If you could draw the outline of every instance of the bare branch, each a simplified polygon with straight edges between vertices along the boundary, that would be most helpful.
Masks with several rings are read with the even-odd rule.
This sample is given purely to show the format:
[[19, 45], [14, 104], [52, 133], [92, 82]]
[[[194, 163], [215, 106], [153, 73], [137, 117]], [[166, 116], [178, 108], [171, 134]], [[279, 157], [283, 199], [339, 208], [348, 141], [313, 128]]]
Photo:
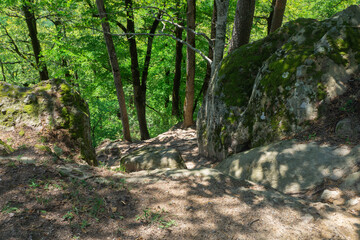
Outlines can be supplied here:
[[119, 36], [122, 37], [130, 35], [130, 36], [134, 36], [138, 35], [143, 36], [164, 36], [169, 37], [175, 40], [184, 44], [196, 52], [206, 61], [210, 64], [212, 63], [212, 60], [209, 58], [203, 53], [199, 50], [200, 49], [195, 48], [189, 44], [185, 41], [182, 40], [178, 38], [173, 35], [165, 33], [159, 33], [155, 34], [147, 33], [133, 33], [115, 34], [111, 33], [111, 35], [115, 36]]

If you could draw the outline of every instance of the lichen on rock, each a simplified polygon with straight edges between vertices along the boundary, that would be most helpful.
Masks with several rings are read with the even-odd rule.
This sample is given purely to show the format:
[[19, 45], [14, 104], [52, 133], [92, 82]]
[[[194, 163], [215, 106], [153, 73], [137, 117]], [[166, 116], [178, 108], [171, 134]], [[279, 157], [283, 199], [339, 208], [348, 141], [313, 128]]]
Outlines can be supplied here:
[[97, 165], [95, 153], [92, 143], [90, 132], [90, 127], [89, 112], [87, 104], [81, 97], [79, 93], [73, 89], [67, 82], [59, 79], [52, 79], [54, 80], [43, 81], [36, 85], [30, 88], [21, 87], [9, 84], [10, 83], [0, 82], [0, 105], [1, 109], [0, 118], [0, 131], [9, 134], [17, 132], [18, 129], [17, 137], [27, 138], [27, 131], [39, 132], [38, 141], [33, 145], [43, 145], [42, 137], [41, 133], [51, 136], [54, 142], [61, 141], [65, 148], [67, 148], [70, 155], [76, 155], [91, 165]]
[[312, 19], [300, 19], [288, 23], [274, 33], [263, 39], [241, 47], [225, 58], [211, 80], [208, 92], [198, 115], [197, 124], [197, 132], [200, 152], [205, 155], [216, 158], [220, 160], [225, 159], [228, 155], [273, 142], [282, 138], [291, 136], [307, 127], [308, 123], [320, 117], [319, 109], [323, 103], [328, 102], [341, 95], [347, 90], [347, 83], [351, 77], [359, 72], [360, 56], [360, 6], [352, 6], [326, 20], [320, 22]]

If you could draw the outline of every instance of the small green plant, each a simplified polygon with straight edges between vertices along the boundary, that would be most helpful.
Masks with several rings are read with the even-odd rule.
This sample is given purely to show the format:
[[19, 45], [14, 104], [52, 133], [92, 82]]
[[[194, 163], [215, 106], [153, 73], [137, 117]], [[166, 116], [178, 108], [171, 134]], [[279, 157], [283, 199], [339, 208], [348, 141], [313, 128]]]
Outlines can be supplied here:
[[73, 220], [74, 216], [75, 215], [71, 212], [73, 211], [68, 211], [63, 217], [63, 219], [71, 222]]
[[9, 204], [7, 204], [2, 208], [1, 212], [10, 213], [14, 212], [18, 212], [20, 211], [19, 208], [12, 206], [8, 203]]
[[80, 229], [84, 229], [89, 226], [90, 226], [90, 222], [89, 224], [87, 220], [83, 220], [81, 223], [80, 227], [82, 228]]
[[29, 182], [29, 186], [34, 189], [40, 187], [40, 185], [35, 179], [31, 179]]
[[8, 167], [16, 167], [16, 165], [14, 161], [10, 161], [5, 165]]
[[63, 153], [63, 149], [59, 147], [55, 144], [53, 148], [53, 150], [56, 156], [60, 157]]
[[17, 161], [21, 161], [21, 159], [23, 156], [23, 154], [21, 154], [16, 157]]
[[154, 211], [149, 208], [145, 209], [143, 209], [143, 214], [139, 215], [136, 216], [136, 221], [141, 221], [145, 223], [152, 224], [158, 224], [158, 227], [161, 228], [168, 228], [173, 226], [176, 225], [176, 221], [174, 220], [168, 219], [170, 220], [165, 220], [165, 217], [163, 216], [166, 212], [162, 209], [158, 211]]
[[117, 172], [121, 172], [125, 173], [126, 171], [126, 167], [124, 165], [120, 164], [119, 166], [113, 169], [113, 171]]
[[309, 140], [315, 139], [316, 137], [316, 133], [311, 133], [313, 134], [309, 134], [308, 139]]
[[100, 212], [104, 212], [105, 211], [104, 206], [104, 200], [102, 198], [98, 197], [96, 198], [94, 198], [92, 202], [93, 203], [92, 208], [90, 211], [90, 215], [96, 218], [97, 216]]
[[44, 205], [48, 204], [51, 200], [51, 198], [36, 197], [36, 200], [39, 204]]

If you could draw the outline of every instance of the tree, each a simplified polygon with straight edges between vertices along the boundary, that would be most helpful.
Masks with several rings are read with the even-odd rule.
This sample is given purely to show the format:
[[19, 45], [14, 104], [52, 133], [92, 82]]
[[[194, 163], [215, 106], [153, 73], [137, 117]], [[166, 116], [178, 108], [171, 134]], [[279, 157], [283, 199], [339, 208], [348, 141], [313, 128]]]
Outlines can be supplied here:
[[253, 22], [254, 13], [255, 9], [255, 0], [238, 0], [237, 3], [236, 11], [233, 29], [232, 36], [228, 52], [230, 53], [235, 49], [245, 44], [249, 43], [250, 35]]
[[270, 16], [266, 18], [267, 24], [267, 32], [268, 36], [270, 34], [272, 19], [274, 14], [274, 10], [276, 2], [276, 0], [272, 0], [271, 6], [271, 10], [269, 15]]
[[[180, 95], [179, 90], [180, 92], [181, 76], [181, 65], [183, 57], [182, 51], [183, 45], [184, 44], [180, 41], [176, 41], [176, 45], [175, 64], [175, 71], [173, 83], [172, 100], [172, 115], [177, 117], [180, 118]], [[176, 26], [175, 33], [175, 37], [181, 40], [182, 40], [182, 38], [183, 28]], [[180, 14], [181, 13], [177, 12], [177, 20], [180, 20]], [[180, 2], [179, 0], [176, 3], [177, 8], [179, 8]]]
[[22, 8], [24, 14], [30, 37], [36, 63], [36, 66], [39, 72], [40, 78], [40, 80], [47, 80], [49, 79], [47, 67], [45, 63], [42, 59], [40, 41], [39, 43], [36, 21], [34, 10], [32, 7], [34, 4], [33, 0], [29, 0], [31, 1], [23, 1]]
[[101, 25], [102, 25], [103, 32], [106, 45], [113, 74], [115, 87], [117, 93], [117, 97], [120, 109], [121, 117], [123, 127], [124, 139], [131, 142], [131, 138], [128, 118], [125, 101], [125, 95], [123, 89], [120, 72], [119, 66], [118, 62], [115, 47], [112, 38], [110, 30], [110, 26], [106, 19], [106, 13], [103, 0], [96, 0], [96, 3], [100, 18], [102, 21]]
[[[195, 51], [188, 46], [187, 49], [187, 55], [186, 78], [186, 89], [184, 107], [184, 120], [183, 127], [187, 128], [194, 124], [193, 117], [194, 96], [195, 80]], [[193, 47], [195, 47], [195, 33], [190, 30], [195, 30], [196, 10], [196, 0], [187, 0], [187, 26], [189, 29], [187, 32], [187, 43]]]
[[147, 48], [141, 78], [140, 80], [140, 72], [139, 65], [137, 44], [135, 34], [135, 22], [134, 17], [133, 4], [132, 0], [125, 0], [127, 19], [127, 26], [125, 26], [118, 21], [117, 24], [126, 34], [129, 45], [131, 62], [131, 68], [133, 83], [133, 89], [135, 105], [137, 112], [137, 116], [139, 124], [141, 139], [144, 140], [151, 138], [147, 128], [146, 111], [146, 94], [148, 73], [150, 64], [152, 48], [153, 43], [154, 35], [159, 24], [159, 20], [158, 20], [161, 16], [159, 13], [152, 23], [149, 33], [147, 44]]
[[[213, 43], [216, 37], [216, 28], [217, 16], [217, 12], [216, 1], [214, 0], [213, 5], [213, 10], [211, 24], [211, 33], [210, 37]], [[202, 90], [203, 96], [205, 97], [208, 87], [210, 81], [211, 73], [211, 64], [209, 63], [207, 63], [206, 75], [205, 76], [203, 85]], [[209, 59], [213, 60], [214, 53], [213, 50], [213, 45], [215, 44], [213, 44], [209, 46], [209, 48], [208, 55]]]
[[275, 31], [279, 28], [281, 27], [285, 10], [286, 6], [286, 0], [276, 0], [276, 3], [274, 9], [273, 17], [272, 17], [270, 33], [274, 32]]
[[214, 47], [214, 58], [212, 62], [211, 73], [212, 77], [214, 73], [219, 64], [223, 58], [223, 54], [225, 46], [226, 28], [227, 19], [229, 3], [229, 0], [215, 0], [217, 11], [216, 31], [216, 35]]

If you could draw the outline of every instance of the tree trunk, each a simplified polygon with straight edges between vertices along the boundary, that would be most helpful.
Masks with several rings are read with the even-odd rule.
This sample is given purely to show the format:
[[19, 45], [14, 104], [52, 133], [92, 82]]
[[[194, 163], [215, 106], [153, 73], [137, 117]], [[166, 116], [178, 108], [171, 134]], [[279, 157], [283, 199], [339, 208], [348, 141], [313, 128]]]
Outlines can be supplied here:
[[[149, 133], [147, 128], [146, 115], [146, 81], [144, 82], [140, 82], [140, 74], [136, 40], [135, 36], [131, 36], [127, 35], [127, 38], [129, 43], [131, 62], [131, 67], [133, 82], [133, 89], [135, 105], [137, 111], [137, 115], [141, 137], [142, 141], [150, 138]], [[135, 33], [135, 29], [134, 16], [132, 6], [132, 0], [125, 0], [125, 4], [127, 9], [127, 27], [126, 31], [129, 33]], [[144, 80], [144, 72], [142, 80]], [[145, 76], [147, 77], [147, 72]], [[145, 71], [145, 64], [144, 69]], [[150, 54], [151, 57], [151, 51]]]
[[223, 58], [223, 54], [225, 45], [226, 29], [227, 16], [229, 4], [229, 0], [215, 0], [216, 4], [217, 11], [216, 32], [215, 44], [214, 49], [214, 59], [212, 63], [211, 74], [212, 77], [214, 73], [219, 64], [222, 60]]
[[33, 50], [37, 67], [39, 72], [40, 78], [40, 80], [47, 80], [49, 79], [47, 67], [44, 61], [42, 60], [41, 49], [40, 43], [37, 34], [39, 33], [37, 32], [36, 19], [34, 13], [30, 5], [29, 7], [28, 3], [24, 2], [22, 6], [23, 11], [31, 40]]
[[1, 70], [2, 70], [3, 81], [6, 82], [6, 77], [4, 68], [3, 63], [0, 59]]
[[[215, 0], [214, 0], [212, 20], [211, 21], [211, 34], [212, 46], [209, 46], [208, 58], [212, 60], [213, 60], [214, 52], [213, 53], [215, 39], [216, 35], [216, 29], [217, 13], [216, 4]], [[207, 67], [203, 83], [201, 90], [195, 100], [195, 102], [193, 111], [194, 113], [201, 95], [203, 95], [203, 97], [204, 99], [208, 88], [211, 76], [211, 64], [209, 63], [207, 63]]]
[[[179, 91], [180, 93], [181, 75], [181, 67], [183, 56], [182, 51], [183, 45], [180, 41], [176, 41], [176, 52], [175, 69], [175, 73], [173, 82], [172, 101], [172, 115], [178, 117], [176, 118], [180, 118], [181, 114], [180, 113], [180, 96]], [[175, 35], [177, 39], [182, 39], [183, 28], [176, 27], [175, 31]], [[179, 13], [177, 16], [178, 20], [180, 18]], [[179, 5], [179, 1], [178, 0], [177, 5]]]
[[274, 14], [274, 10], [276, 2], [276, 0], [272, 0], [271, 7], [271, 11], [268, 18], [266, 19], [267, 21], [267, 32], [268, 36], [270, 34], [271, 26], [272, 19]]
[[96, 3], [100, 17], [102, 20], [102, 28], [104, 33], [104, 37], [109, 57], [110, 62], [112, 69], [117, 95], [117, 97], [120, 109], [123, 128], [124, 137], [126, 141], [131, 141], [131, 138], [128, 118], [125, 101], [125, 97], [124, 93], [121, 79], [120, 70], [112, 37], [110, 33], [110, 27], [109, 23], [105, 21], [106, 19], [106, 14], [103, 0], [96, 0]]
[[230, 53], [237, 48], [248, 43], [249, 43], [252, 26], [255, 8], [255, 0], [238, 0], [237, 3], [236, 11], [233, 29], [232, 36], [228, 52]]
[[[186, 88], [184, 108], [184, 120], [183, 127], [187, 128], [194, 124], [193, 118], [194, 96], [194, 89], [195, 81], [194, 83], [195, 75], [195, 52], [191, 48], [187, 47], [187, 55], [186, 78]], [[195, 30], [196, 5], [195, 0], [187, 0], [187, 27], [190, 29]], [[195, 34], [188, 30], [187, 33], [187, 42], [193, 47], [195, 47]]]
[[276, 0], [276, 3], [274, 9], [274, 14], [272, 18], [270, 33], [274, 32], [275, 31], [279, 28], [281, 27], [285, 10], [286, 6], [286, 0]]
[[[214, 44], [216, 36], [216, 30], [217, 12], [216, 1], [214, 0], [213, 15], [212, 14], [211, 29], [211, 38], [213, 42], [213, 46], [209, 46], [209, 50], [208, 55], [209, 59], [213, 60], [214, 52], [213, 53]], [[211, 64], [207, 63], [207, 67], [206, 74], [204, 79], [203, 88], [202, 92], [204, 97], [205, 97], [210, 80], [211, 74]]]

